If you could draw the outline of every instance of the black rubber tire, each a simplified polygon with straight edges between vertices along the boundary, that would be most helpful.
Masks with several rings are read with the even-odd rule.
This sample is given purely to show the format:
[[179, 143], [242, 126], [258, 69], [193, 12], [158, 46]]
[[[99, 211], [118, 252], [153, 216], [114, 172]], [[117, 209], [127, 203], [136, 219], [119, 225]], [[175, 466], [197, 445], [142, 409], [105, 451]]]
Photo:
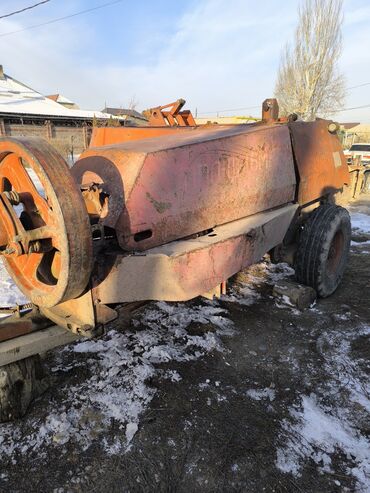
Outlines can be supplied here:
[[313, 287], [316, 291], [319, 297], [325, 298], [333, 293], [341, 282], [347, 263], [351, 238], [351, 223], [348, 211], [340, 206], [326, 204], [320, 206], [311, 213], [304, 225], [299, 237], [299, 243], [295, 258], [295, 270], [297, 282]]

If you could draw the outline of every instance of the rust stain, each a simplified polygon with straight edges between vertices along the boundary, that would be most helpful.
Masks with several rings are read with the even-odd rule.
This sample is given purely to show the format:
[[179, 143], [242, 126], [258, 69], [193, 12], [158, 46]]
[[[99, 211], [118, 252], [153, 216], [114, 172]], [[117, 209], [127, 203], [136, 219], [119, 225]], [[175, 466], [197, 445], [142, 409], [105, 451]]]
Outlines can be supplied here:
[[157, 211], [157, 212], [161, 214], [172, 207], [172, 204], [168, 202], [160, 202], [156, 200], [151, 196], [149, 192], [147, 192], [146, 195]]

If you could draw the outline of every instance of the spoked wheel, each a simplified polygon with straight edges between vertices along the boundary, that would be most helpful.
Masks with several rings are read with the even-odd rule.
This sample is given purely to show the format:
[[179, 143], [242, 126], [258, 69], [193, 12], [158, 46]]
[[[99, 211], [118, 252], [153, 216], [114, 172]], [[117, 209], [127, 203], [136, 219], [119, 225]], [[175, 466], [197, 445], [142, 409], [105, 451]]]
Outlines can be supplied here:
[[50, 307], [80, 295], [87, 285], [92, 269], [92, 241], [88, 215], [81, 195], [71, 175], [68, 165], [52, 146], [42, 139], [34, 138], [22, 138], [12, 139], [2, 138], [0, 142], [0, 253], [3, 257], [6, 268], [21, 291], [35, 304], [41, 307]]

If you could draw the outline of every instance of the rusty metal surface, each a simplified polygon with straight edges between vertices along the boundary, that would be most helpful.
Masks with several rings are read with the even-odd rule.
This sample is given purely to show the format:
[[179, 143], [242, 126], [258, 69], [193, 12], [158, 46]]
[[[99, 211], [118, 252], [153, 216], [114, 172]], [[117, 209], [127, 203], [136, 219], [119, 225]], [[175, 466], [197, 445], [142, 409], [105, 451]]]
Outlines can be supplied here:
[[41, 307], [40, 310], [43, 315], [58, 325], [65, 328], [78, 335], [91, 336], [95, 334], [95, 329], [98, 329], [99, 320], [97, 320], [94, 305], [92, 291], [88, 290], [83, 295], [69, 300], [50, 308], [45, 307]]
[[[48, 307], [53, 306], [65, 300], [78, 296], [87, 285], [92, 267], [92, 244], [89, 221], [84, 202], [64, 160], [47, 141], [36, 138], [18, 138], [16, 139], [0, 139], [0, 207], [1, 253], [8, 271], [19, 288], [35, 305]], [[26, 169], [26, 164], [34, 171], [42, 184], [44, 193], [38, 191]], [[23, 207], [23, 213], [19, 216], [13, 206], [17, 204], [17, 196]]]
[[288, 123], [292, 139], [293, 150], [299, 176], [299, 181], [297, 193], [297, 199], [299, 204], [303, 205], [342, 188], [344, 184], [350, 184], [350, 179], [347, 164], [337, 135], [328, 131], [328, 121], [319, 119], [314, 122], [298, 122]]
[[33, 325], [31, 320], [23, 320], [21, 321], [17, 321], [5, 323], [0, 324], [0, 342], [6, 341], [18, 336], [33, 332], [38, 329]]
[[148, 250], [144, 255], [119, 255], [113, 258], [114, 263], [100, 279], [96, 278], [94, 282], [96, 295], [102, 303], [128, 302], [142, 300], [157, 300], [174, 301], [187, 300], [210, 291], [247, 266], [259, 260], [264, 254], [282, 241], [290, 225], [298, 206], [293, 204], [268, 212], [262, 213], [216, 228], [212, 234], [193, 239], [178, 241]]
[[272, 98], [265, 100], [262, 105], [262, 121], [266, 123], [277, 121], [279, 116], [279, 108], [277, 100], [278, 99]]
[[183, 127], [196, 125], [195, 121], [190, 110], [182, 110], [182, 109], [186, 102], [184, 99], [178, 99], [177, 101], [164, 105], [153, 108], [146, 111], [149, 117], [149, 125], [160, 126], [171, 126], [169, 127], [178, 126]]
[[95, 181], [103, 184], [110, 196], [107, 216], [101, 220], [104, 224], [115, 228], [120, 246], [126, 250], [143, 250], [194, 234], [225, 223], [291, 202], [295, 194], [295, 175], [289, 131], [287, 126], [278, 125], [262, 126], [237, 125], [229, 127], [214, 128], [206, 131], [197, 129], [191, 133], [185, 132], [159, 138], [131, 142], [87, 150], [71, 170], [78, 184]]
[[43, 317], [34, 305], [31, 309], [26, 307], [25, 311], [21, 310], [22, 306], [17, 306], [12, 309], [8, 308], [8, 313], [12, 313], [12, 314], [0, 319], [0, 342], [2, 342], [33, 332], [40, 330], [51, 325], [50, 321]]
[[168, 126], [160, 127], [156, 126], [130, 127], [98, 127], [93, 129], [92, 136], [89, 147], [97, 147], [142, 139], [159, 137], [167, 134], [170, 135], [175, 135], [180, 132], [191, 132], [194, 127], [172, 127]]

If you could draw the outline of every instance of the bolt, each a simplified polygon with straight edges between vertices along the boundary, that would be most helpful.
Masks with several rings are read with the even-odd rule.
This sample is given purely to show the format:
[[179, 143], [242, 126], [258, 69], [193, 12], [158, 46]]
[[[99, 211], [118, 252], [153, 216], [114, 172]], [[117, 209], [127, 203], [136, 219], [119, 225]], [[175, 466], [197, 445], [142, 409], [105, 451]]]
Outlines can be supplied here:
[[335, 134], [339, 129], [339, 124], [335, 122], [332, 122], [328, 124], [328, 131], [333, 134]]
[[8, 191], [4, 192], [4, 194], [8, 199], [12, 205], [18, 205], [20, 202], [20, 197], [18, 193], [14, 190], [10, 191]]
[[82, 336], [89, 338], [97, 337], [103, 335], [104, 333], [104, 329], [103, 325], [99, 324], [100, 325], [93, 326], [86, 324], [85, 324], [81, 327], [77, 328], [77, 333], [78, 333]]
[[29, 247], [29, 253], [37, 253], [41, 252], [42, 248], [41, 242], [38, 240], [36, 240], [32, 242]]
[[3, 252], [4, 255], [10, 255], [14, 253], [15, 253], [15, 249], [13, 248], [6, 248]]
[[21, 243], [16, 241], [9, 242], [6, 248], [3, 252], [4, 255], [13, 255], [17, 256], [22, 255], [23, 252]]

